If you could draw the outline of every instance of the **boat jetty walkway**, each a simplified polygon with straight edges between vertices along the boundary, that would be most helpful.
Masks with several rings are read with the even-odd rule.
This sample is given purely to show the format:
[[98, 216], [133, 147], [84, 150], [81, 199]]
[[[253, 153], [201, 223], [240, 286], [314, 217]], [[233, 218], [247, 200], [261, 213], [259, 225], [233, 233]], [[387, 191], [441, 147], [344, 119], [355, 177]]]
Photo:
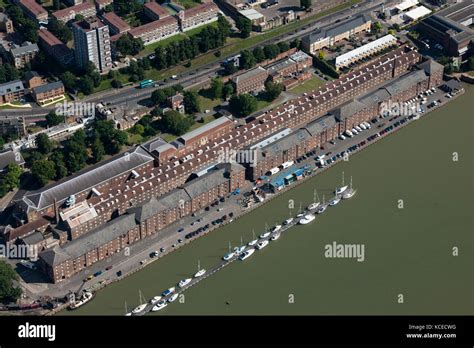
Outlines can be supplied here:
[[[200, 276], [195, 276], [185, 285], [181, 287], [177, 285], [174, 287], [175, 291], [171, 291], [165, 296], [160, 296], [160, 302], [168, 304], [177, 300], [179, 301], [179, 295], [209, 277], [221, 270], [235, 261], [240, 259], [241, 255], [250, 250], [259, 251], [255, 246], [265, 241], [270, 244], [273, 239], [271, 237], [281, 237], [278, 235], [285, 233], [297, 224], [308, 215], [313, 215], [323, 213], [328, 207], [337, 205], [341, 200], [352, 198], [357, 191], [351, 187], [345, 190], [345, 191], [335, 195], [333, 200], [325, 203], [314, 203], [304, 210], [300, 210], [298, 215], [285, 221], [280, 227], [280, 225], [273, 227], [272, 231], [266, 231], [254, 240], [255, 243], [245, 245], [240, 247], [241, 248], [240, 252], [234, 252], [234, 255], [227, 260], [222, 259], [218, 264], [204, 271], [205, 273]], [[141, 316], [151, 311], [157, 303], [148, 302], [144, 309], [136, 313], [131, 312], [131, 316]], [[308, 209], [313, 205], [314, 209]], [[203, 271], [198, 268], [198, 272]], [[162, 306], [163, 308], [167, 306]]]

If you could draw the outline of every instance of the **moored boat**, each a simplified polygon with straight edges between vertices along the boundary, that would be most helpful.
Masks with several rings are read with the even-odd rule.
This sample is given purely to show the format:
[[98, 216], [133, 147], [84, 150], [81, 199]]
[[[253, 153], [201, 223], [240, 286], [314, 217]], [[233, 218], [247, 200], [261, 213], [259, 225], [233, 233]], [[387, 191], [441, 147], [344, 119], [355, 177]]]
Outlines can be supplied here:
[[183, 287], [189, 284], [192, 280], [191, 278], [187, 278], [182, 280], [178, 283], [178, 286], [182, 288]]
[[91, 300], [94, 296], [94, 294], [93, 293], [89, 291], [85, 291], [79, 299], [70, 304], [69, 309], [73, 310], [78, 308], [82, 306]]
[[150, 304], [154, 304], [153, 305], [160, 301], [161, 300], [161, 296], [155, 296], [150, 300]]
[[315, 216], [311, 214], [308, 214], [304, 216], [299, 222], [299, 224], [300, 224], [304, 225], [309, 223], [313, 221], [315, 218]]
[[274, 233], [270, 239], [273, 241], [277, 240], [280, 236], [280, 233], [276, 233], [275, 235]]
[[244, 260], [251, 256], [255, 251], [255, 249], [250, 249], [248, 250], [247, 250], [239, 256], [239, 259], [243, 261]]
[[260, 242], [256, 245], [256, 249], [260, 250], [267, 246], [269, 244], [268, 240], [264, 240]]
[[168, 302], [171, 303], [175, 301], [178, 297], [180, 295], [176, 294], [173, 294], [169, 299], [168, 297]]
[[162, 300], [156, 304], [152, 309], [152, 311], [158, 311], [166, 307], [167, 305], [167, 304], [166, 300]]

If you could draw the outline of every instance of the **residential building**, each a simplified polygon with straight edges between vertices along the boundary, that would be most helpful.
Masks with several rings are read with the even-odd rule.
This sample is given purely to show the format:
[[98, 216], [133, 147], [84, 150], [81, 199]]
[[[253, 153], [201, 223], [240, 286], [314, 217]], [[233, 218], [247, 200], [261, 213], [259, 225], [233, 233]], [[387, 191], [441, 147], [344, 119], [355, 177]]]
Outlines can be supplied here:
[[207, 2], [209, 3], [204, 3], [183, 11], [178, 12], [178, 18], [180, 27], [183, 32], [197, 27], [206, 24], [216, 21], [218, 18], [219, 10], [217, 6], [212, 2]]
[[24, 86], [21, 80], [14, 80], [16, 81], [7, 82], [0, 85], [0, 105], [7, 103], [15, 102], [20, 100], [24, 97], [25, 93]]
[[4, 172], [6, 169], [8, 165], [13, 163], [18, 165], [21, 167], [23, 167], [25, 163], [20, 151], [10, 149], [8, 150], [2, 150], [0, 153], [0, 173]]
[[89, 62], [93, 63], [100, 73], [107, 73], [112, 67], [111, 49], [109, 28], [95, 17], [96, 18], [89, 18], [73, 24], [73, 28], [75, 51], [76, 64], [80, 67], [85, 67]]
[[126, 32], [130, 30], [131, 28], [129, 24], [127, 23], [121, 18], [113, 12], [107, 12], [102, 15], [102, 20], [105, 24], [109, 26], [111, 34], [117, 34]]
[[47, 24], [48, 22], [48, 12], [39, 4], [34, 0], [15, 0], [22, 8], [26, 14], [26, 15], [39, 23], [43, 24]]
[[[23, 136], [26, 132], [25, 124], [23, 116], [0, 116], [0, 135], [10, 135], [15, 134], [19, 136], [19, 137]], [[0, 88], [0, 94], [2, 89]]]
[[182, 94], [180, 93], [178, 93], [174, 95], [169, 97], [168, 100], [169, 107], [173, 110], [175, 110], [183, 114], [184, 114], [185, 111], [184, 106], [184, 98]]
[[77, 5], [60, 10], [53, 12], [51, 15], [59, 21], [66, 23], [75, 19], [77, 15], [87, 18], [92, 17], [96, 15], [96, 8], [94, 4], [90, 2], [85, 2]]
[[372, 21], [367, 15], [362, 14], [338, 23], [332, 24], [323, 28], [319, 28], [310, 34], [303, 37], [302, 44], [305, 51], [312, 54], [325, 47], [331, 46], [344, 39], [347, 39], [364, 31], [370, 32]]
[[264, 84], [268, 77], [268, 71], [262, 67], [259, 66], [234, 77], [232, 80], [235, 86], [235, 94], [250, 93], [256, 93], [262, 91], [264, 88]]
[[0, 31], [6, 33], [6, 34], [10, 34], [14, 32], [13, 23], [8, 16], [4, 13], [0, 13]]
[[26, 83], [27, 88], [31, 89], [39, 86], [44, 84], [45, 80], [35, 71], [30, 70], [25, 73], [24, 80], [25, 84]]
[[170, 13], [156, 2], [153, 0], [150, 2], [148, 2], [144, 4], [144, 11], [145, 15], [149, 17], [152, 21], [155, 21], [170, 16]]
[[39, 51], [38, 45], [26, 41], [20, 46], [15, 46], [10, 49], [10, 58], [15, 67], [18, 69], [25, 67], [25, 65], [29, 63], [35, 58]]
[[46, 29], [38, 29], [39, 44], [44, 51], [63, 66], [67, 66], [73, 63], [74, 59], [74, 52], [70, 49], [60, 40], [49, 31]]
[[159, 20], [151, 22], [135, 28], [133, 28], [127, 33], [134, 38], [141, 38], [145, 46], [169, 37], [179, 33], [179, 27], [177, 19], [174, 17], [170, 16]]
[[94, 0], [97, 10], [101, 10], [105, 8], [105, 7], [109, 5], [113, 5], [113, 0]]
[[65, 90], [63, 83], [60, 81], [44, 84], [40, 86], [34, 87], [32, 90], [32, 95], [36, 102], [41, 105], [47, 103], [51, 102], [58, 99], [58, 97], [64, 96]]

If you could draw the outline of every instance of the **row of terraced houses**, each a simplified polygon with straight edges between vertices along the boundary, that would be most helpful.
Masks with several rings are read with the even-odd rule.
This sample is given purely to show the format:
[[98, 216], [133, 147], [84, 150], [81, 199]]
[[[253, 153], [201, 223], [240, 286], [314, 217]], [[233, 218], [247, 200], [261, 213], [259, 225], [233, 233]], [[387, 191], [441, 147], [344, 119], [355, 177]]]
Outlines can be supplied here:
[[[25, 224], [6, 230], [6, 240], [29, 240], [45, 248], [40, 257], [40, 264], [53, 282], [60, 282], [131, 244], [163, 229], [182, 217], [204, 208], [220, 197], [224, 197], [243, 185], [245, 180], [254, 180], [268, 170], [334, 138], [354, 125], [376, 116], [382, 102], [389, 100], [408, 100], [427, 87], [442, 84], [442, 68], [436, 63], [425, 59], [414, 48], [403, 46], [391, 52], [375, 59], [370, 63], [301, 97], [288, 101], [282, 105], [241, 122], [223, 116], [169, 143], [156, 139], [70, 177], [34, 192], [28, 192], [15, 206], [15, 216]], [[258, 161], [254, 166], [219, 163], [221, 153], [229, 149], [243, 149], [258, 148]], [[278, 135], [287, 130], [283, 139]]]

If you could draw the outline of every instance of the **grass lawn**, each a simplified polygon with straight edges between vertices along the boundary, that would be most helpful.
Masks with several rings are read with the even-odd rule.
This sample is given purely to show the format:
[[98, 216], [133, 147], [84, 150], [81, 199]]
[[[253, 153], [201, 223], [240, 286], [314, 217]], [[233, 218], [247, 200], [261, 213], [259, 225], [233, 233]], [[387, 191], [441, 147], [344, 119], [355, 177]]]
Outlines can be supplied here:
[[127, 133], [127, 137], [128, 135], [127, 141], [127, 145], [131, 146], [135, 144], [140, 144], [143, 142], [144, 138], [139, 134], [135, 134], [128, 132]]
[[170, 142], [176, 139], [178, 137], [175, 135], [170, 134], [166, 133], [164, 133], [159, 135], [161, 138], [167, 142]]
[[157, 80], [161, 80], [169, 77], [173, 75], [177, 75], [191, 69], [221, 60], [223, 58], [214, 56], [215, 51], [221, 50], [222, 56], [234, 55], [242, 50], [258, 44], [273, 37], [293, 31], [298, 28], [306, 25], [314, 21], [319, 18], [341, 10], [360, 2], [360, 0], [352, 0], [347, 3], [339, 5], [331, 9], [308, 17], [302, 20], [293, 22], [288, 24], [261, 34], [256, 34], [246, 39], [238, 38], [231, 38], [227, 40], [227, 44], [220, 48], [208, 52], [196, 58], [191, 61], [191, 67], [187, 68], [182, 65], [176, 66], [162, 71], [152, 70], [148, 71], [146, 78]]
[[205, 28], [209, 27], [213, 27], [217, 28], [218, 24], [217, 20], [213, 22], [199, 27], [186, 31], [185, 34], [189, 37], [191, 37], [195, 35], [200, 33]]
[[187, 9], [194, 7], [200, 4], [200, 2], [195, 0], [173, 0], [173, 2]]
[[325, 84], [326, 81], [325, 81], [320, 78], [316, 76], [313, 76], [312, 78], [297, 86], [288, 91], [288, 92], [296, 95], [300, 95], [306, 92], [308, 92], [313, 90]]
[[186, 36], [185, 34], [181, 33], [179, 33], [163, 40], [154, 43], [146, 46], [142, 52], [140, 52], [139, 56], [146, 56], [154, 52], [156, 48], [165, 46], [173, 42], [175, 42], [183, 40]]

